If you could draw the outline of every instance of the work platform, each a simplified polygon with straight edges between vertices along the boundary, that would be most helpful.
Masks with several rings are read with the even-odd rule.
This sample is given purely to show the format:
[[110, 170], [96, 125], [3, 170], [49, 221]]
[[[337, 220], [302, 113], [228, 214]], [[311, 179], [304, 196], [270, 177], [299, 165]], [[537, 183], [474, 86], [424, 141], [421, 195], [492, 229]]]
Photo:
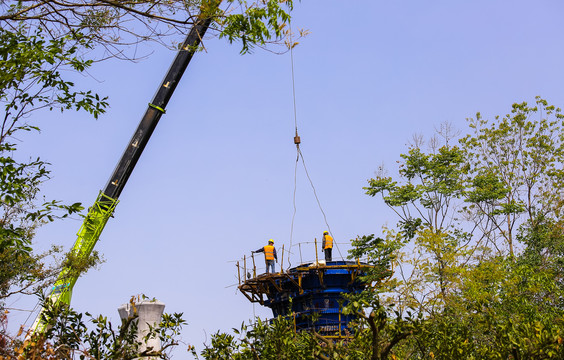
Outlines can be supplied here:
[[345, 337], [350, 334], [348, 324], [355, 316], [342, 314], [343, 306], [347, 304], [342, 294], [359, 293], [367, 286], [359, 279], [372, 266], [359, 261], [331, 261], [326, 263], [322, 261], [302, 264], [285, 271], [277, 273], [256, 275], [256, 271], [253, 267], [253, 275], [245, 270], [243, 279], [239, 268], [239, 284], [238, 288], [249, 301], [271, 308], [274, 317], [281, 316], [293, 318], [296, 330], [314, 330], [327, 337]]

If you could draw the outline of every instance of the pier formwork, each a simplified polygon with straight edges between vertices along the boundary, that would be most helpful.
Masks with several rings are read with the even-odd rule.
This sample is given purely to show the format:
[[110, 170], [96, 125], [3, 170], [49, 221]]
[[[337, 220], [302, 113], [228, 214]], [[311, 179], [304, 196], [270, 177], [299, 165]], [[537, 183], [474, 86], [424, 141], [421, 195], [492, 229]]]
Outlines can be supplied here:
[[305, 263], [278, 273], [265, 274], [250, 276], [244, 280], [240, 278], [238, 288], [251, 302], [258, 303], [271, 309], [274, 317], [282, 316], [292, 318], [297, 331], [306, 330], [313, 330], [326, 337], [333, 337], [338, 338], [350, 336], [349, 322], [355, 317], [343, 314], [343, 306], [347, 305], [343, 294], [360, 293], [367, 286], [359, 279], [368, 269], [370, 265], [357, 261], [330, 261], [322, 262]]

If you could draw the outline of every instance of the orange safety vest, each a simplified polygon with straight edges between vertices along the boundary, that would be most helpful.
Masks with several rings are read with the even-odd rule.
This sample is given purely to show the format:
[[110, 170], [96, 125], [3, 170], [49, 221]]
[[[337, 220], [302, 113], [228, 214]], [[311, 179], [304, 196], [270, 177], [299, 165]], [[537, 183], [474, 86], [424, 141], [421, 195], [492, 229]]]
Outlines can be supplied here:
[[265, 245], [264, 248], [265, 260], [274, 260], [274, 246], [270, 245]]
[[329, 235], [324, 235], [324, 239], [325, 243], [324, 249], [331, 249], [333, 246], [333, 238]]

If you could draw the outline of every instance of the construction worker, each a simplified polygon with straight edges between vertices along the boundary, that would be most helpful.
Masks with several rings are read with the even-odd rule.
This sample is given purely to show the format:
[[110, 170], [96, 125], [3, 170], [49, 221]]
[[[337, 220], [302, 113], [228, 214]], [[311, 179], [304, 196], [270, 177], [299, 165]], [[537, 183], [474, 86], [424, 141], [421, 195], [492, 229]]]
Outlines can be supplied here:
[[332, 256], [333, 238], [329, 235], [328, 231], [324, 231], [322, 239], [322, 249], [324, 250], [325, 254], [325, 261], [327, 262], [332, 261]]
[[268, 245], [265, 246], [255, 251], [251, 252], [254, 253], [264, 252], [265, 258], [266, 268], [266, 272], [267, 274], [271, 272], [274, 273], [275, 271], [275, 260], [277, 263], [277, 255], [276, 250], [274, 246], [274, 241], [275, 240], [272, 239], [268, 240]]

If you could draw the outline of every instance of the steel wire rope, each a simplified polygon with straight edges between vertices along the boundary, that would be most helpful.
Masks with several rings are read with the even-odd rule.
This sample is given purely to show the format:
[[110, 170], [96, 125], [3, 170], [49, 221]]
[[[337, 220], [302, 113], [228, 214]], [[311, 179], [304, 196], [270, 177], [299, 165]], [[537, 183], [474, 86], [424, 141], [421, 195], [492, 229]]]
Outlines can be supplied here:
[[[295, 131], [295, 136], [294, 140], [299, 139], [298, 135], [297, 116], [296, 96], [295, 85], [294, 63], [293, 52], [292, 27], [290, 19], [289, 23], [290, 33], [289, 32], [290, 44], [289, 42], [290, 49], [291, 71], [292, 88], [293, 104], [293, 108]], [[292, 247], [293, 237], [293, 233], [295, 217], [297, 211], [296, 204], [297, 180], [297, 170], [299, 159], [299, 143], [296, 143], [298, 154], [296, 160], [294, 172], [294, 179], [293, 202], [293, 213], [291, 222], [290, 241], [290, 245], [288, 251], [288, 269], [292, 268], [291, 267], [291, 258], [290, 256]]]
[[[292, 39], [292, 28], [291, 21], [289, 21], [290, 34], [289, 32], [290, 42], [289, 44], [290, 48], [291, 72], [292, 88], [295, 135], [294, 141], [296, 145], [297, 153], [296, 162], [294, 170], [294, 179], [293, 202], [293, 213], [291, 222], [290, 239], [290, 245], [288, 251], [288, 269], [291, 268], [291, 256], [290, 258], [293, 240], [293, 233], [296, 213], [297, 211], [296, 203], [297, 183], [297, 170], [300, 157], [301, 157], [303, 166], [307, 177], [312, 187], [315, 198], [324, 218], [324, 221], [331, 236], [333, 236], [333, 234], [327, 220], [326, 216], [319, 199], [314, 185], [308, 172], [303, 155], [300, 148], [300, 138], [298, 134], [297, 115], [296, 94], [293, 49], [294, 45]], [[336, 242], [334, 242], [340, 257], [343, 258], [340, 250]], [[301, 255], [301, 247], [300, 249], [300, 257]]]
[[[313, 191], [316, 200], [320, 210], [323, 215], [325, 223], [329, 232], [332, 237], [333, 235], [332, 231], [328, 223], [326, 215], [324, 210], [323, 209], [319, 199], [314, 185], [312, 181], [306, 166], [305, 161], [303, 154], [299, 148], [298, 149], [298, 157], [302, 159], [302, 162], [306, 176], [309, 181]], [[343, 258], [342, 253], [341, 253], [339, 248], [337, 242], [333, 242], [335, 244], [340, 257]]]
[[[288, 251], [288, 269], [292, 268], [291, 267], [291, 258], [290, 256], [292, 248], [293, 234], [294, 224], [296, 212], [297, 211], [296, 207], [296, 203], [297, 181], [297, 170], [299, 159], [299, 154], [296, 160], [294, 172], [294, 180], [293, 201], [293, 213], [291, 223], [290, 241], [290, 245]], [[301, 256], [301, 247], [300, 249], [300, 258]], [[299, 144], [298, 146], [297, 144], [298, 148], [299, 150]]]

